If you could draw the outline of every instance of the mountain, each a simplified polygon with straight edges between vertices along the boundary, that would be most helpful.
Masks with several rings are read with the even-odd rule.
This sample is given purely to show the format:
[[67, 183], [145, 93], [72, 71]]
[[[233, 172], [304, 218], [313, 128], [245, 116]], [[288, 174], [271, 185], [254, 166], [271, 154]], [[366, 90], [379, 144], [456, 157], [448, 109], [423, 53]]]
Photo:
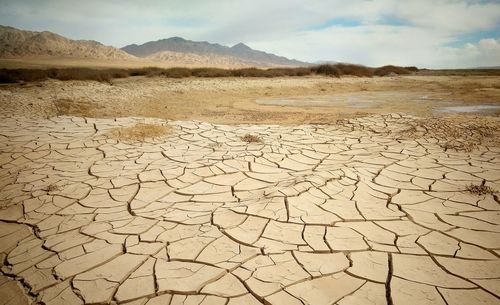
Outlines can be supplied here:
[[201, 55], [193, 53], [186, 53], [167, 51], [161, 51], [148, 56], [147, 59], [154, 62], [158, 62], [172, 66], [184, 65], [192, 67], [205, 67], [209, 66], [214, 67], [224, 67], [228, 68], [253, 66], [257, 64], [230, 56], [225, 56], [210, 54]]
[[242, 43], [239, 43], [231, 47], [224, 46], [216, 43], [211, 43], [204, 41], [193, 41], [184, 39], [180, 37], [171, 37], [171, 38], [148, 42], [141, 45], [131, 44], [122, 48], [123, 51], [135, 56], [145, 58], [157, 57], [157, 53], [166, 51], [171, 52], [185, 53], [194, 54], [202, 56], [218, 56], [231, 57], [249, 65], [264, 66], [302, 66], [307, 65], [307, 63], [279, 56], [261, 51], [255, 50]]
[[42, 57], [59, 57], [82, 58], [107, 59], [117, 59], [122, 60], [133, 59], [135, 57], [119, 49], [110, 46], [106, 46], [98, 42], [90, 40], [72, 40], [51, 32], [46, 31], [42, 32], [26, 31], [7, 26], [0, 26], [0, 58]]

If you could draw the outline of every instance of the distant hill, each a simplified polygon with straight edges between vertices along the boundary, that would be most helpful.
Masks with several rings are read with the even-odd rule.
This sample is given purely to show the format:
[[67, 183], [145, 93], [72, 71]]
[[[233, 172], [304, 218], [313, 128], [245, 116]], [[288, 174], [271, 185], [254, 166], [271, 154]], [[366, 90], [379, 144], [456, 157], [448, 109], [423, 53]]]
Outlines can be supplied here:
[[181, 64], [192, 67], [205, 67], [209, 66], [216, 67], [228, 67], [226, 68], [245, 67], [252, 66], [257, 64], [234, 57], [230, 56], [224, 56], [212, 54], [207, 54], [203, 55], [192, 53], [187, 53], [167, 51], [162, 51], [153, 54], [147, 57], [148, 60], [155, 62], [159, 62], [173, 66]]
[[152, 41], [139, 45], [134, 44], [123, 47], [122, 50], [134, 56], [145, 58], [153, 58], [158, 57], [157, 53], [166, 51], [189, 54], [195, 54], [199, 56], [231, 57], [233, 61], [236, 59], [243, 64], [261, 66], [300, 66], [309, 65], [307, 63], [253, 49], [243, 43], [239, 43], [231, 47], [224, 46], [219, 44], [202, 41], [193, 41], [184, 39], [180, 37], [171, 37], [173, 38], [164, 39], [156, 41]]
[[105, 59], [117, 59], [122, 60], [133, 59], [135, 57], [119, 49], [110, 46], [106, 46], [96, 41], [88, 40], [72, 40], [51, 32], [46, 31], [42, 32], [26, 31], [7, 26], [0, 26], [0, 58], [44, 57], [63, 57], [82, 58]]

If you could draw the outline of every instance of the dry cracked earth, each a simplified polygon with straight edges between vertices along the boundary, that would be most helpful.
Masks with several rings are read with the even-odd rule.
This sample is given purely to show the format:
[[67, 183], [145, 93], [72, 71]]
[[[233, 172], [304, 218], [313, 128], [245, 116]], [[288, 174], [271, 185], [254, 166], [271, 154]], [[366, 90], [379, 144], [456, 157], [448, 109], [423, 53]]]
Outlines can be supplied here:
[[[234, 126], [143, 118], [89, 119], [65, 116], [48, 119], [30, 119], [11, 116], [0, 119], [0, 251], [2, 258], [0, 281], [0, 304], [184, 304], [273, 305], [370, 304], [500, 304], [500, 205], [497, 193], [473, 194], [465, 191], [467, 185], [474, 183], [500, 190], [500, 147], [480, 146], [470, 152], [446, 150], [436, 138], [401, 139], [386, 130], [404, 130], [413, 117], [391, 113], [341, 121], [337, 125], [267, 126], [246, 125]], [[113, 128], [133, 125], [138, 122], [171, 125], [172, 131], [168, 137], [136, 143], [120, 142], [108, 136]], [[261, 143], [246, 143], [240, 138], [247, 134], [259, 136]]]

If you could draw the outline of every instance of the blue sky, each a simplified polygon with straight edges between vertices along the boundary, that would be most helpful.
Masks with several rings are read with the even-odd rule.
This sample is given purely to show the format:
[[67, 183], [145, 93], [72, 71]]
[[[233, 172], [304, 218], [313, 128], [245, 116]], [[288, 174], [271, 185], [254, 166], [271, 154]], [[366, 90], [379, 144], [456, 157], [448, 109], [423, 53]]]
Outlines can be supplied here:
[[330, 0], [274, 0], [214, 0], [210, 1], [192, 0], [110, 0], [106, 1], [90, 0], [85, 1], [65, 0], [22, 0], [10, 1], [0, 0], [0, 24], [36, 31], [49, 30], [74, 39], [91, 39], [117, 47], [175, 36], [230, 45], [243, 42], [254, 48], [305, 61], [331, 60], [377, 66], [386, 64], [409, 65], [433, 68], [452, 68], [500, 65], [500, 1], [464, 0]]

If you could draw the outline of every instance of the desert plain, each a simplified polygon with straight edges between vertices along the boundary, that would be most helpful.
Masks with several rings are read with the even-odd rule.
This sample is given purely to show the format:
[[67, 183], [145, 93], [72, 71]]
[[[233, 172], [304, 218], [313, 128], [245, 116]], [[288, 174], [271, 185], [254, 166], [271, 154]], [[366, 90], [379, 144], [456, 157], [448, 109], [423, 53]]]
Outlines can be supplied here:
[[360, 304], [500, 304], [500, 94], [500, 76], [485, 75], [412, 75], [404, 76], [373, 77], [193, 78], [132, 77], [105, 82], [48, 80], [39, 82], [0, 85], [0, 304], [168, 304], [285, 305]]

